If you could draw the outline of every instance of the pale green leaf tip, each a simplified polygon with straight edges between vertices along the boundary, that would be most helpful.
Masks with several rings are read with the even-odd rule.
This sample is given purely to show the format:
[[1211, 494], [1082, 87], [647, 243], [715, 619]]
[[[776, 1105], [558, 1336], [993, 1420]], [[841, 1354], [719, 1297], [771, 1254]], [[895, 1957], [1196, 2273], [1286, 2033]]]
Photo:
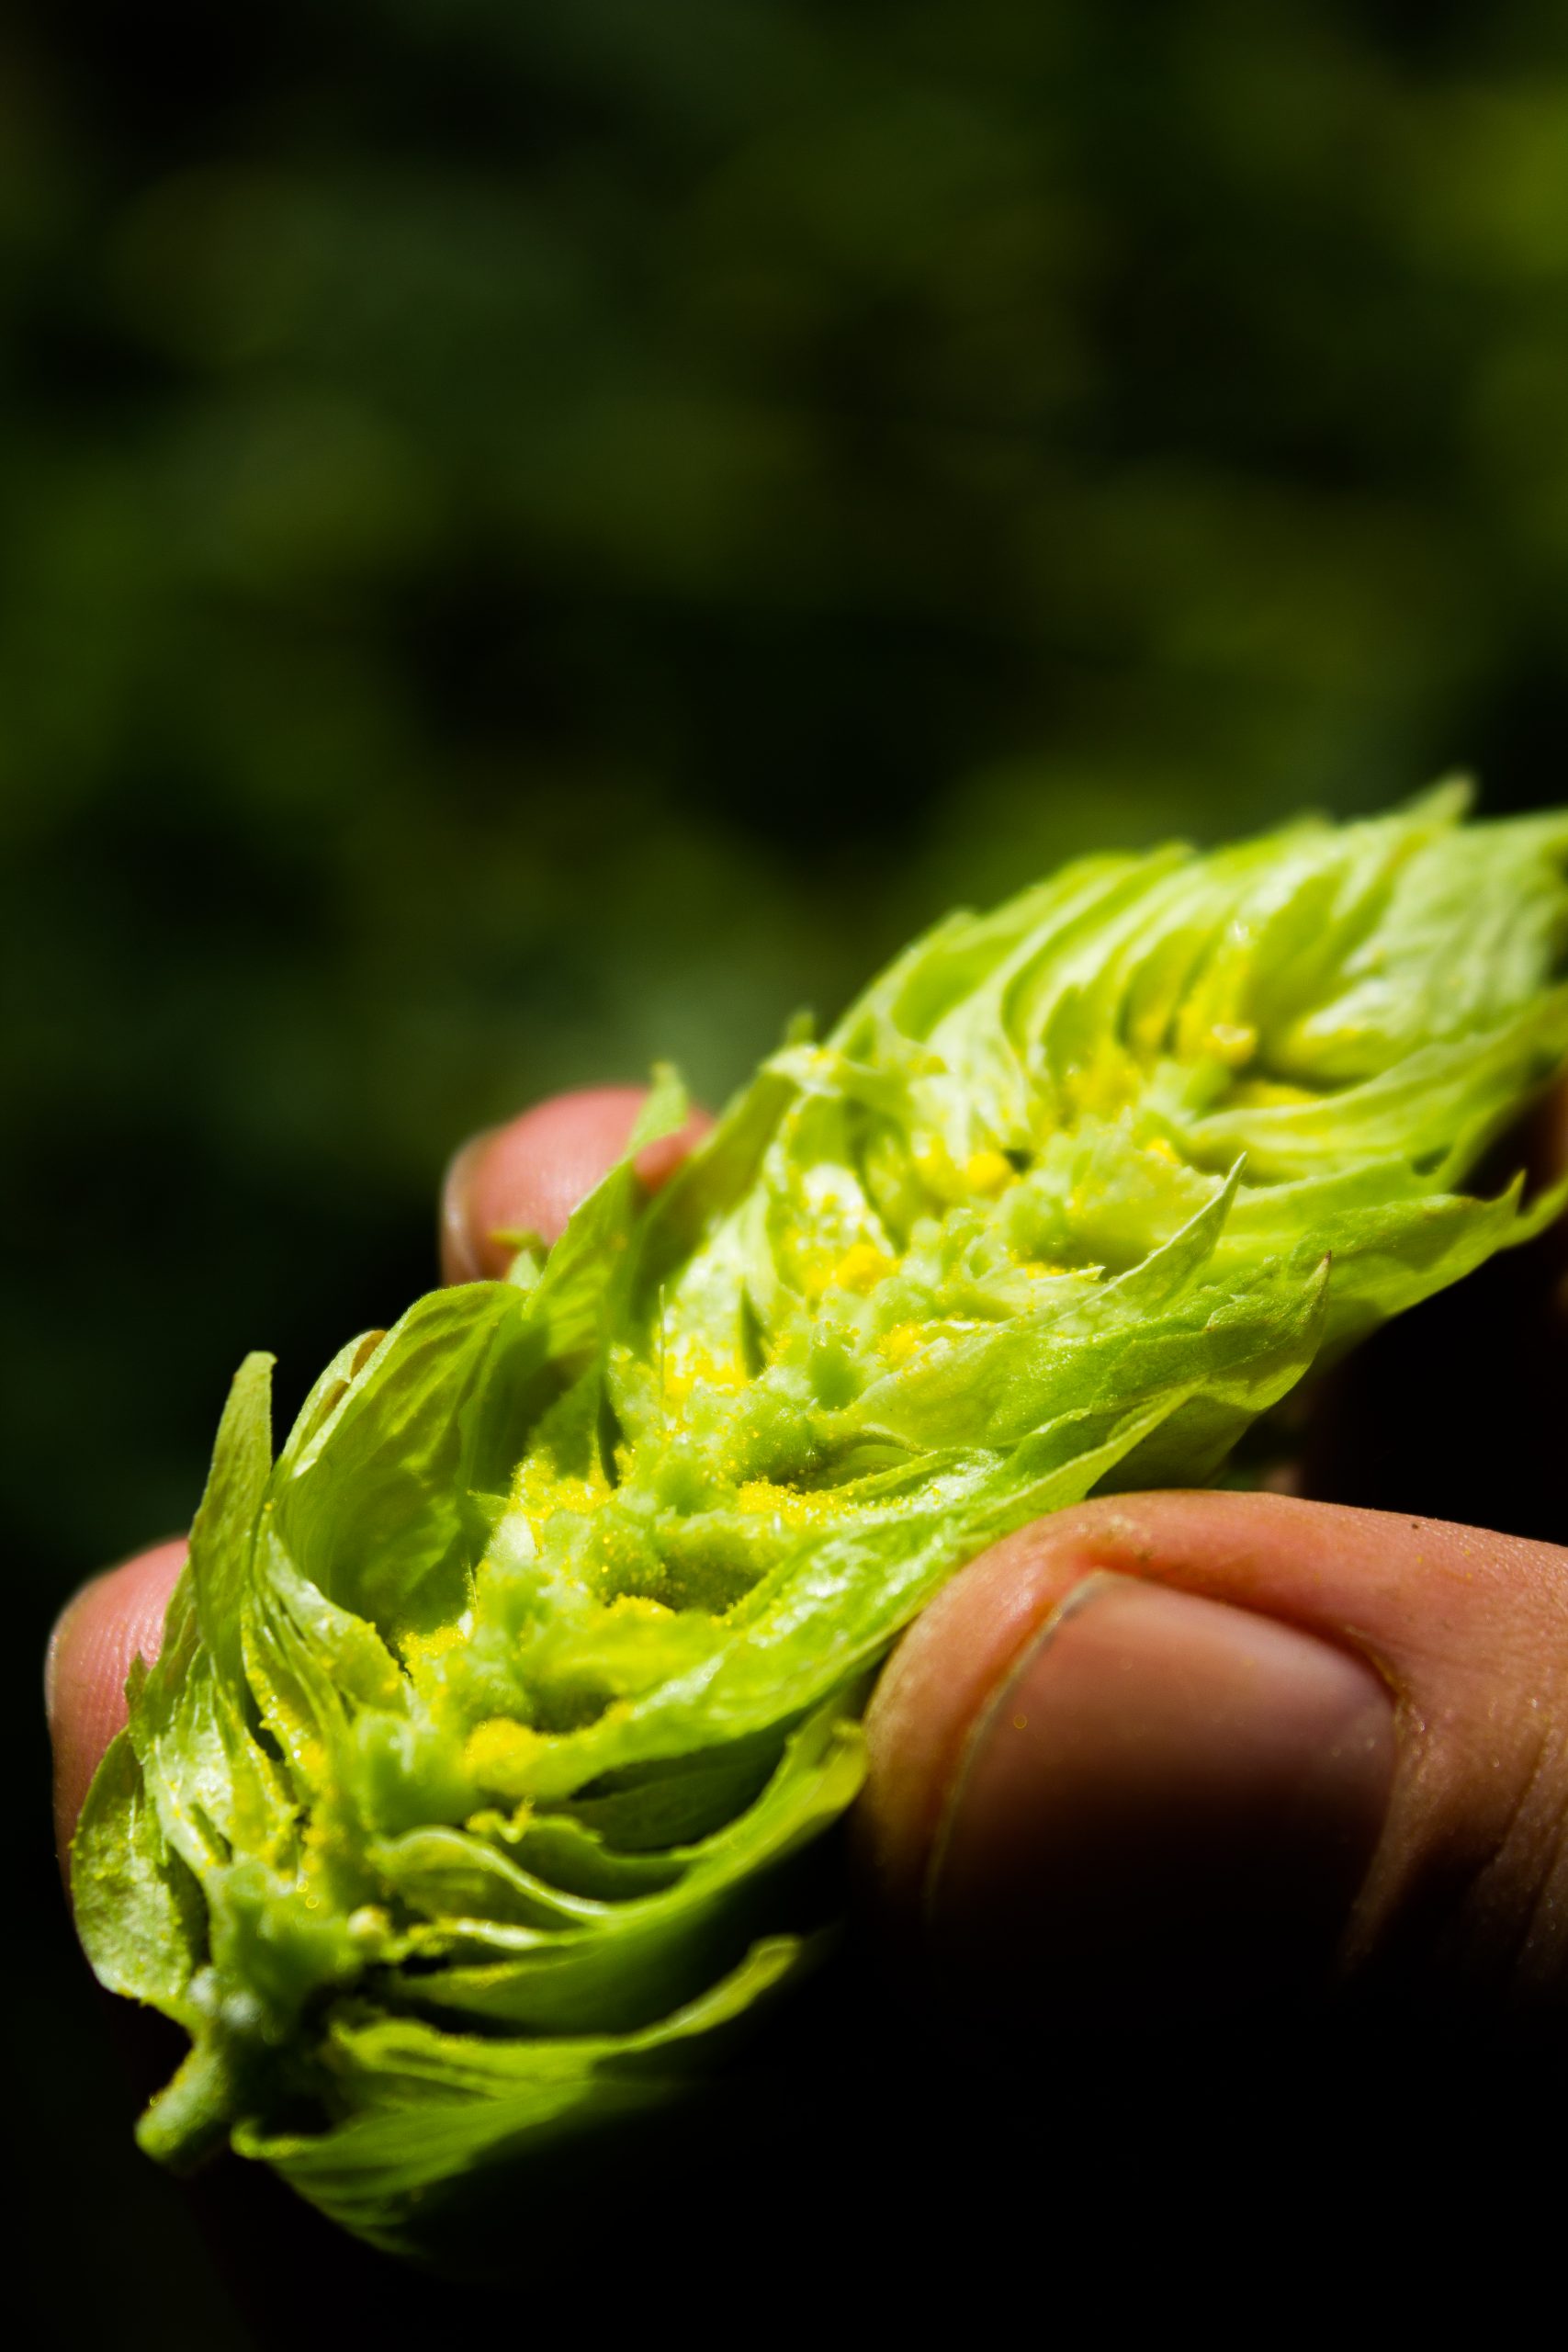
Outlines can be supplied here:
[[686, 1085], [674, 1064], [661, 1060], [652, 1065], [650, 1088], [634, 1123], [626, 1147], [628, 1155], [633, 1155], [679, 1131], [690, 1114], [690, 1099]]

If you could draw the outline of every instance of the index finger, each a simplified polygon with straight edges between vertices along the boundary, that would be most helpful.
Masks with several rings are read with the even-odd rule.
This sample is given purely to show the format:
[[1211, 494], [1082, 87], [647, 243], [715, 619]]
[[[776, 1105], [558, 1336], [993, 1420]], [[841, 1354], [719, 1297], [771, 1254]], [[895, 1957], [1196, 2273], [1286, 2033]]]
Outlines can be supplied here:
[[151, 1663], [158, 1654], [168, 1601], [186, 1556], [186, 1541], [180, 1536], [140, 1553], [81, 1588], [61, 1612], [49, 1640], [44, 1676], [45, 1708], [53, 1748], [53, 1800], [57, 1853], [63, 1871], [77, 1816], [103, 1753], [126, 1720], [125, 1683], [134, 1657]]
[[[517, 1245], [512, 1236], [530, 1232], [549, 1245], [558, 1238], [575, 1207], [622, 1156], [647, 1095], [643, 1088], [620, 1086], [574, 1091], [547, 1099], [501, 1127], [475, 1136], [457, 1152], [446, 1171], [442, 1207], [441, 1254], [444, 1279], [457, 1282], [503, 1275]], [[651, 1190], [664, 1182], [713, 1124], [707, 1113], [694, 1108], [680, 1130], [647, 1146], [637, 1157], [637, 1174]]]

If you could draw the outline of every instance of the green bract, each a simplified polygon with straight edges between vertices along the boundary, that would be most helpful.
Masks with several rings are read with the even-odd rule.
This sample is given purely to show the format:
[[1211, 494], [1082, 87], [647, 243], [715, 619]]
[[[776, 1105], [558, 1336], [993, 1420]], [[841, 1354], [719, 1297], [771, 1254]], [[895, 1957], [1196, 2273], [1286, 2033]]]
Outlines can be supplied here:
[[[193, 2048], [141, 2126], [149, 2151], [179, 2159], [226, 2135], [367, 2237], [403, 2245], [481, 2169], [559, 2131], [631, 2114], [694, 2080], [739, 2019], [810, 1957], [823, 1911], [807, 1852], [856, 1794], [867, 1679], [897, 1634], [957, 1566], [1010, 1528], [1106, 1487], [1209, 1479], [1245, 1428], [1324, 1356], [1534, 1230], [1558, 1205], [1460, 1191], [1479, 1153], [1568, 1054], [1568, 993], [1554, 983], [1568, 932], [1568, 817], [1467, 826], [1453, 787], [1392, 819], [1341, 828], [1312, 821], [1238, 848], [1087, 860], [988, 915], [951, 917], [879, 978], [822, 1045], [793, 1035], [655, 1198], [623, 1161], [585, 1202], [548, 1257], [522, 1248], [509, 1280], [437, 1291], [330, 1365], [274, 1464], [265, 1356], [237, 1376], [164, 1645], [96, 1780], [73, 1848], [76, 1916], [98, 1975], [183, 2025]], [[682, 1115], [667, 1078], [637, 1140]]]

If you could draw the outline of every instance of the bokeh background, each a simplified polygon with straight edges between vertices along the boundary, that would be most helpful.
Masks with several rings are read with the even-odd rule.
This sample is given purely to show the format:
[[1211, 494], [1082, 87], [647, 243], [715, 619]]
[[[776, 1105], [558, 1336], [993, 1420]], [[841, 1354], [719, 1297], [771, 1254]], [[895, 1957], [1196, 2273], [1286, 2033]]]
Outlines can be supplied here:
[[53, 1609], [93, 1567], [187, 1520], [228, 1375], [250, 1345], [276, 1350], [285, 1408], [345, 1334], [389, 1319], [431, 1276], [432, 1204], [443, 1159], [464, 1133], [558, 1085], [637, 1077], [659, 1054], [720, 1097], [803, 1001], [829, 1013], [880, 955], [953, 901], [1001, 894], [1076, 848], [1224, 832], [1314, 805], [1350, 814], [1469, 766], [1497, 810], [1562, 797], [1568, 708], [1568, 17], [1547, 0], [1124, 4], [1124, 0], [353, 0], [245, 11], [50, 0], [0, 36], [0, 708], [6, 1344], [8, 1815], [17, 1849], [6, 2092], [36, 2187], [32, 2267], [69, 2280], [39, 2342], [242, 2342], [182, 2205], [128, 2150], [126, 2095], [51, 1889], [35, 1661]]

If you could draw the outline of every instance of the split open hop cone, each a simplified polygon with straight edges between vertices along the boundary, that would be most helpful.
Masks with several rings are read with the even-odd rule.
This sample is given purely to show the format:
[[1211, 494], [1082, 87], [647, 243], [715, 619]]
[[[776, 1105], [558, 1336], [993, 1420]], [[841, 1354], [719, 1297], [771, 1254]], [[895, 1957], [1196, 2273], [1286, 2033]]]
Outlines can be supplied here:
[[[1326, 1356], [1541, 1227], [1560, 1203], [1464, 1191], [1479, 1156], [1568, 1057], [1568, 817], [1470, 825], [1452, 786], [1391, 818], [1341, 828], [1313, 821], [1237, 847], [1086, 860], [985, 916], [954, 915], [897, 958], [821, 1044], [794, 1034], [654, 1199], [626, 1159], [584, 1203], [549, 1255], [521, 1250], [508, 1280], [437, 1291], [330, 1365], [274, 1462], [265, 1356], [237, 1376], [164, 1645], [96, 1777], [73, 1850], [76, 1917], [99, 1977], [180, 2023], [192, 2050], [140, 2128], [152, 2154], [179, 2162], [228, 2137], [354, 2230], [389, 2247], [421, 2247], [494, 2167], [680, 2097], [818, 1952], [833, 1891], [817, 1864], [862, 1778], [859, 1714], [878, 1660], [942, 1583], [997, 1536], [1099, 1489], [1212, 1479], [1248, 1425]], [[684, 1098], [665, 1076], [633, 1145], [681, 1122]]]

